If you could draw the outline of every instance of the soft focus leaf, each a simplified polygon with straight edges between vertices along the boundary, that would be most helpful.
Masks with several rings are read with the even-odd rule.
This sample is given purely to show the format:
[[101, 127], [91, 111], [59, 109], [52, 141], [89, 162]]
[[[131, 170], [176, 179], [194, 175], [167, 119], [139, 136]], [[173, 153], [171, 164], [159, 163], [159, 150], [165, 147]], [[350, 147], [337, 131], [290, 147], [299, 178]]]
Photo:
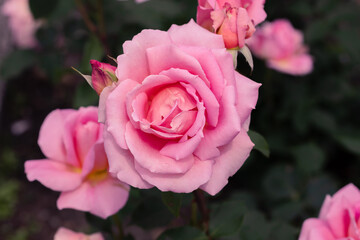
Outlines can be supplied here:
[[19, 189], [19, 184], [17, 181], [13, 180], [5, 182], [1, 182], [0, 187], [0, 220], [5, 220], [11, 216], [14, 212], [17, 201], [17, 196]]
[[204, 232], [196, 228], [188, 226], [184, 226], [186, 227], [175, 228], [166, 230], [166, 231], [159, 236], [158, 240], [183, 240], [187, 239], [192, 240], [206, 240], [208, 239]]
[[220, 204], [216, 205], [211, 209], [210, 220], [210, 235], [215, 238], [219, 237], [230, 236], [236, 234], [240, 230], [244, 217], [245, 207], [242, 202], [234, 201], [230, 201], [228, 202], [224, 202]]
[[3, 79], [7, 79], [12, 78], [19, 74], [24, 70], [34, 64], [35, 60], [35, 54], [32, 52], [28, 50], [17, 50], [11, 53], [4, 59], [0, 68], [0, 74], [2, 75]]
[[300, 170], [306, 173], [313, 173], [319, 171], [322, 167], [325, 161], [325, 155], [321, 148], [319, 147], [314, 143], [308, 143], [298, 146], [293, 149], [292, 153], [296, 160], [297, 165]]
[[162, 200], [171, 213], [175, 215], [176, 217], [179, 216], [180, 211], [182, 202], [182, 194], [179, 194], [171, 192], [163, 192], [161, 193], [162, 197]]
[[269, 157], [270, 153], [269, 145], [268, 144], [266, 140], [263, 136], [256, 132], [249, 129], [248, 134], [254, 144], [255, 144], [254, 149], [255, 149], [261, 152], [264, 156]]
[[89, 38], [84, 47], [84, 51], [81, 64], [80, 66], [80, 70], [85, 73], [89, 72], [90, 74], [91, 70], [91, 66], [90, 63], [89, 63], [91, 59], [94, 59], [100, 61], [104, 55], [104, 52], [103, 47], [101, 43], [96, 37], [93, 36]]
[[356, 154], [360, 155], [360, 134], [359, 136], [347, 135], [344, 134], [336, 136], [336, 139], [348, 150], [355, 154]]

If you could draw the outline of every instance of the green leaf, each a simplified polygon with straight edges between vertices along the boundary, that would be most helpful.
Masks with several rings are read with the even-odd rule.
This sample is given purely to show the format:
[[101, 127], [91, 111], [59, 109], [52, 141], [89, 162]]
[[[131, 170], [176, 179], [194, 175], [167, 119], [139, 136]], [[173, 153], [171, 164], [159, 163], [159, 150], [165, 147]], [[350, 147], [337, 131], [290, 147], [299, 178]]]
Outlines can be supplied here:
[[82, 106], [96, 105], [98, 102], [99, 97], [96, 92], [91, 89], [85, 81], [81, 82], [76, 91], [73, 106], [75, 107], [73, 108], [78, 108]]
[[251, 130], [249, 130], [248, 133], [249, 137], [250, 137], [252, 142], [255, 144], [254, 149], [255, 149], [261, 152], [264, 156], [269, 157], [270, 153], [270, 151], [269, 146], [266, 140], [263, 136], [256, 132]]
[[222, 237], [230, 236], [238, 233], [240, 230], [242, 224], [245, 211], [245, 206], [241, 202], [235, 201], [227, 201], [229, 202], [224, 202], [220, 205], [213, 205], [210, 216], [210, 222], [209, 227], [210, 231], [210, 235], [215, 238]]
[[175, 193], [171, 192], [163, 192], [161, 193], [162, 197], [162, 200], [167, 207], [170, 211], [173, 214], [177, 217], [178, 217], [180, 212], [182, 201], [182, 194]]
[[297, 165], [299, 170], [310, 174], [318, 171], [321, 170], [324, 164], [325, 160], [325, 155], [321, 148], [319, 147], [314, 143], [305, 143], [307, 144], [300, 145], [296, 147], [292, 150], [292, 153], [296, 160]]
[[298, 233], [298, 230], [290, 225], [286, 223], [278, 222], [274, 222], [272, 223], [271, 224], [271, 232], [267, 240], [275, 240], [273, 239], [280, 240], [295, 240]]
[[162, 233], [157, 240], [206, 240], [208, 239], [204, 232], [196, 228], [188, 226], [183, 227], [170, 229], [169, 229]]
[[[260, 212], [254, 211], [249, 211], [244, 215], [244, 219], [242, 227], [241, 226], [239, 237], [238, 237], [233, 240], [237, 239], [246, 240], [263, 240], [267, 239], [267, 237], [270, 231], [270, 227], [265, 218]], [[258, 230], [261, 229], [261, 231]]]
[[29, 0], [29, 3], [31, 11], [35, 19], [42, 18], [46, 18], [50, 16], [51, 14], [56, 8], [58, 4], [58, 0], [45, 1], [43, 0]]
[[16, 50], [8, 55], [3, 61], [3, 62], [0, 68], [0, 75], [5, 79], [9, 79], [19, 74], [24, 70], [34, 64], [35, 60], [35, 55], [32, 51], [26, 50]]
[[336, 138], [346, 149], [355, 154], [360, 155], [360, 136], [346, 135], [340, 135], [336, 136]]

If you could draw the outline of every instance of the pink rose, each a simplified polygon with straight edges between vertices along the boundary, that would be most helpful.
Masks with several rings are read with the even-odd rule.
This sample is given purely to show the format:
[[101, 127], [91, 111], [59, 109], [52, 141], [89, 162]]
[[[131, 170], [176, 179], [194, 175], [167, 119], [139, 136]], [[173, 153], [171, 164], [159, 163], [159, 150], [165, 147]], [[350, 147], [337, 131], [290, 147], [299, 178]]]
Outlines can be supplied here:
[[299, 240], [356, 240], [360, 239], [360, 192], [358, 188], [352, 184], [348, 184], [348, 185], [339, 190], [333, 197], [327, 195], [320, 212], [319, 218], [312, 218], [305, 221], [302, 227]]
[[59, 228], [55, 234], [54, 239], [55, 240], [104, 240], [103, 236], [99, 233], [95, 233], [90, 235], [86, 235], [82, 233], [80, 233], [74, 232], [68, 229], [62, 227], [60, 228]]
[[156, 30], [145, 30], [123, 45], [124, 53], [117, 58], [118, 64], [116, 72], [118, 82], [105, 88], [100, 96], [99, 111], [99, 119], [105, 122], [104, 144], [109, 161], [109, 171], [115, 174], [120, 180], [138, 188], [150, 188], [155, 186], [162, 191], [191, 192], [199, 187], [213, 195], [219, 192], [227, 183], [229, 178], [240, 168], [254, 146], [247, 134], [251, 112], [257, 101], [259, 84], [237, 73], [233, 67], [232, 57], [226, 50], [221, 36], [209, 32], [192, 21], [188, 23], [182, 26], [173, 25], [167, 32]]
[[261, 28], [258, 29], [251, 39], [248, 40], [247, 43], [254, 54], [258, 57], [266, 60], [269, 67], [278, 70], [278, 71], [294, 75], [302, 75], [310, 73], [313, 67], [313, 62], [312, 58], [308, 53], [307, 47], [303, 45], [303, 34], [299, 31], [293, 28], [293, 27], [289, 21], [285, 19], [280, 19], [271, 23], [267, 22], [263, 24]]
[[264, 8], [265, 0], [198, 0], [197, 20], [198, 24], [215, 33], [222, 35], [225, 43], [226, 48], [230, 49], [235, 48], [243, 48], [246, 39], [250, 38], [255, 31], [255, 26], [266, 19], [266, 15]]
[[22, 48], [30, 48], [35, 47], [37, 42], [35, 36], [36, 31], [41, 24], [41, 22], [34, 19], [31, 12], [29, 5], [29, 0], [6, 0], [2, 7], [1, 11], [5, 16], [9, 17], [9, 24], [12, 34], [14, 40], [17, 45]]
[[25, 171], [30, 182], [31, 181], [37, 180], [50, 189], [62, 192], [56, 203], [59, 209], [68, 208], [84, 211], [88, 211], [95, 215], [105, 218], [115, 213], [124, 206], [127, 200], [129, 191], [129, 187], [115, 178], [109, 175], [107, 158], [105, 153], [102, 135], [103, 131], [103, 125], [97, 122], [98, 110], [94, 107], [81, 108], [77, 111], [72, 109], [56, 110], [50, 113], [46, 118], [40, 130], [38, 143], [46, 158], [41, 160], [30, 160], [25, 162]]

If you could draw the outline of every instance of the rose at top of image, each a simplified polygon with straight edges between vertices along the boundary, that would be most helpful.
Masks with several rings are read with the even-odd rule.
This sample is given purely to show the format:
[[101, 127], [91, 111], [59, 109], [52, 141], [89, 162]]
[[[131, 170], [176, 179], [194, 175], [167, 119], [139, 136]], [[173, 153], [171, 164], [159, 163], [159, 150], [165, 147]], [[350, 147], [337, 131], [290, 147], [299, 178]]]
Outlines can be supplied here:
[[264, 8], [265, 0], [198, 0], [197, 19], [198, 24], [212, 32], [222, 35], [225, 43], [226, 48], [230, 49], [243, 47], [246, 39], [250, 38], [255, 31], [255, 26], [266, 19], [266, 15]]
[[104, 237], [100, 234], [102, 233], [96, 233], [89, 235], [72, 231], [66, 228], [60, 227], [55, 234], [54, 239], [55, 240], [104, 240]]
[[181, 193], [187, 193], [200, 188], [213, 195], [219, 192], [227, 183], [229, 177], [236, 173], [249, 155], [253, 145], [247, 133], [251, 112], [255, 107], [257, 101], [259, 84], [236, 72], [233, 67], [232, 55], [227, 52], [221, 36], [210, 32], [196, 24], [193, 20], [183, 26], [173, 25], [168, 31], [144, 30], [123, 45], [124, 53], [117, 58], [118, 65], [116, 71], [118, 82], [104, 88], [100, 95], [99, 110], [99, 120], [105, 123], [104, 143], [109, 162], [109, 170], [121, 180], [137, 188], [150, 188], [154, 186], [163, 191], [171, 191]]
[[300, 235], [299, 240], [356, 240], [360, 239], [360, 192], [358, 188], [352, 184], [348, 184], [332, 196], [327, 195], [320, 211], [319, 217], [307, 219], [303, 224]]
[[31, 12], [29, 4], [29, 0], [6, 0], [4, 4], [1, 7], [1, 13], [8, 17], [8, 21], [9, 25], [12, 35], [14, 41], [17, 46], [21, 48], [31, 48], [36, 46], [37, 42], [35, 36], [36, 30], [41, 26], [41, 21], [35, 20]]
[[266, 22], [259, 27], [251, 39], [247, 40], [247, 44], [255, 56], [266, 60], [268, 67], [272, 68], [281, 72], [294, 75], [304, 75], [310, 73], [313, 68], [313, 62], [312, 58], [308, 53], [308, 49], [303, 42], [303, 35], [301, 31], [295, 29], [287, 19], [279, 19], [272, 22]]
[[25, 171], [29, 181], [37, 180], [50, 189], [61, 192], [57, 205], [59, 209], [68, 208], [89, 212], [100, 217], [105, 218], [115, 213], [124, 206], [128, 198], [129, 190], [128, 185], [111, 176], [108, 172], [108, 162], [104, 148], [103, 137], [103, 125], [97, 122], [98, 112], [96, 107], [89, 107], [76, 110], [71, 109], [55, 110], [48, 115], [41, 126], [38, 141], [39, 146], [47, 159], [35, 160], [29, 160], [25, 162]]

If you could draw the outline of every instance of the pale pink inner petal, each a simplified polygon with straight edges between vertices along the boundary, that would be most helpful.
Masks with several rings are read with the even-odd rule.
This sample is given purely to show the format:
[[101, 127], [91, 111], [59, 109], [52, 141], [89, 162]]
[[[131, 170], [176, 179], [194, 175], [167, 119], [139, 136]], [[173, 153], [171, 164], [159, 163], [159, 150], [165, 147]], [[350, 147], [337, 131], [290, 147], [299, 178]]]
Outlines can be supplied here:
[[74, 136], [75, 140], [74, 142], [75, 146], [75, 150], [77, 153], [78, 159], [83, 163], [88, 153], [97, 140], [99, 136], [99, 123], [90, 121], [84, 124], [78, 124], [74, 131]]

